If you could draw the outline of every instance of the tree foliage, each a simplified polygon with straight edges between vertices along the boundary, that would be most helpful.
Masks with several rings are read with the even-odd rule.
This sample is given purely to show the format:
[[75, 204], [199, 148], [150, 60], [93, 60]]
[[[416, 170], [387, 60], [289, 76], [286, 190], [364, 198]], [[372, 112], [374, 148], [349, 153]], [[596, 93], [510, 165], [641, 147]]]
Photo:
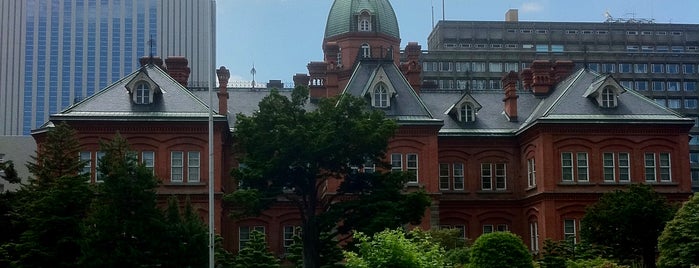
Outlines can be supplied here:
[[598, 202], [589, 207], [581, 223], [581, 231], [582, 239], [588, 242], [607, 247], [616, 258], [624, 262], [642, 259], [645, 267], [655, 267], [655, 254], [658, 242], [658, 238], [668, 220], [672, 219], [675, 209], [664, 197], [654, 191], [650, 185], [630, 185], [627, 191], [618, 190], [604, 194]]
[[470, 249], [471, 253], [470, 259], [471, 267], [478, 268], [492, 268], [519, 267], [524, 268], [529, 267], [533, 267], [532, 257], [529, 253], [521, 238], [516, 235], [509, 232], [494, 232], [481, 235], [474, 243]]
[[407, 235], [400, 229], [392, 230], [387, 229], [372, 236], [368, 236], [360, 232], [354, 234], [354, 238], [359, 242], [357, 253], [353, 252], [345, 251], [346, 262], [346, 267], [355, 268], [390, 267], [413, 268], [442, 268], [448, 265], [445, 261], [445, 251], [441, 248], [439, 244], [433, 242], [428, 233]]
[[693, 267], [699, 265], [699, 194], [693, 194], [695, 195], [680, 208], [674, 218], [665, 227], [659, 239], [659, 249], [660, 255], [658, 262], [658, 267]]
[[[354, 167], [361, 167], [368, 161], [382, 165], [389, 139], [397, 128], [396, 123], [386, 119], [381, 111], [371, 110], [362, 99], [350, 96], [322, 100], [314, 111], [304, 109], [309, 91], [304, 87], [296, 87], [290, 99], [274, 91], [259, 103], [259, 110], [250, 116], [239, 114], [234, 135], [240, 152], [242, 152], [241, 167], [233, 171], [233, 177], [241, 184], [241, 188], [223, 199], [232, 206], [234, 216], [248, 216], [255, 215], [280, 199], [293, 203], [298, 208], [302, 223], [303, 258], [305, 267], [319, 267], [322, 242], [319, 234], [331, 231], [340, 221], [344, 224], [335, 231], [344, 232], [355, 229], [373, 232], [420, 219], [429, 201], [424, 192], [401, 194], [407, 176], [355, 172]], [[326, 183], [337, 179], [341, 187], [336, 195], [324, 195]], [[344, 194], [352, 194], [352, 198], [340, 199], [335, 198]]]
[[263, 233], [254, 229], [250, 234], [250, 239], [239, 252], [234, 261], [234, 268], [274, 268], [279, 267], [279, 260], [269, 252], [265, 238]]
[[164, 267], [199, 267], [208, 263], [208, 229], [193, 207], [188, 196], [185, 201], [184, 211], [180, 212], [180, 202], [177, 197], [173, 196], [168, 201], [168, 207], [165, 212], [165, 232], [163, 238], [160, 242], [165, 245], [169, 245], [168, 251], [164, 252], [161, 264]]
[[38, 149], [31, 162], [26, 164], [33, 176], [27, 185], [23, 185], [17, 195], [18, 199], [14, 203], [11, 213], [15, 226], [22, 225], [22, 230], [16, 242], [5, 244], [3, 249], [10, 262], [23, 267], [73, 267], [81, 253], [79, 242], [81, 238], [80, 224], [86, 214], [92, 198], [93, 193], [86, 182], [87, 176], [79, 174], [84, 162], [78, 160], [79, 144], [76, 138], [76, 133], [66, 123], [61, 123], [46, 133], [46, 140]]

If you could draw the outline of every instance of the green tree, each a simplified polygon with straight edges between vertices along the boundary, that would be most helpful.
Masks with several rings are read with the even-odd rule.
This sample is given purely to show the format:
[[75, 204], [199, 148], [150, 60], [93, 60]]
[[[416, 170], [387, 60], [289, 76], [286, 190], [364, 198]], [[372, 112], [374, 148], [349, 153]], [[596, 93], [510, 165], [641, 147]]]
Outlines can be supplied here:
[[16, 184], [21, 182], [21, 178], [19, 178], [18, 174], [15, 168], [13, 161], [8, 161], [4, 162], [0, 162], [0, 178], [4, 179], [10, 183]]
[[509, 232], [492, 232], [494, 233], [483, 234], [475, 241], [470, 250], [471, 254], [470, 259], [471, 267], [476, 268], [497, 268], [518, 267], [522, 268], [533, 267], [532, 257], [521, 239], [516, 235]]
[[156, 193], [155, 189], [158, 183], [152, 172], [146, 169], [143, 165], [139, 165], [135, 156], [130, 150], [126, 140], [117, 133], [111, 142], [100, 144], [101, 150], [105, 154], [99, 162], [98, 171], [102, 174], [104, 182], [97, 185], [97, 197], [84, 224], [83, 233], [85, 239], [82, 245], [83, 255], [80, 261], [82, 267], [136, 267], [160, 265], [162, 261], [164, 250], [169, 250], [170, 245], [165, 245], [161, 243], [166, 233], [164, 225], [162, 212], [156, 207]]
[[398, 229], [392, 230], [387, 229], [372, 236], [368, 236], [360, 232], [354, 234], [354, 238], [359, 242], [357, 252], [344, 251], [347, 262], [345, 267], [356, 268], [390, 267], [413, 268], [442, 268], [448, 265], [445, 261], [445, 253], [439, 244], [433, 242], [427, 233], [418, 234], [412, 233], [409, 239], [403, 231]]
[[90, 204], [93, 194], [87, 183], [87, 176], [79, 173], [84, 163], [78, 159], [79, 144], [76, 138], [76, 133], [66, 123], [62, 123], [47, 132], [45, 141], [41, 144], [32, 160], [27, 166], [32, 175], [27, 185], [23, 185], [18, 194], [18, 198], [11, 213], [16, 225], [22, 225], [23, 229], [16, 243], [8, 244], [4, 249], [15, 254], [12, 263], [24, 267], [73, 267], [81, 253], [79, 242], [81, 238], [80, 226]]
[[165, 237], [160, 243], [168, 245], [168, 249], [163, 252], [164, 255], [161, 264], [164, 267], [202, 267], [208, 265], [208, 228], [194, 210], [189, 197], [186, 197], [184, 211], [180, 213], [180, 202], [177, 197], [173, 196], [168, 201], [168, 207], [165, 213]]
[[581, 235], [583, 240], [595, 244], [608, 247], [614, 257], [623, 262], [627, 262], [642, 259], [645, 267], [655, 267], [655, 257], [659, 236], [665, 226], [666, 222], [672, 219], [675, 209], [664, 197], [654, 191], [650, 185], [630, 185], [627, 191], [618, 190], [613, 192], [605, 193], [600, 200], [588, 208], [581, 222]]
[[[405, 223], [411, 220], [419, 220], [430, 201], [422, 191], [400, 196], [407, 176], [383, 175], [379, 172], [358, 174], [353, 167], [360, 167], [369, 161], [381, 165], [390, 138], [397, 127], [396, 123], [386, 119], [381, 111], [371, 110], [362, 99], [346, 95], [339, 99], [326, 99], [321, 101], [316, 110], [308, 111], [303, 108], [307, 101], [308, 91], [306, 87], [296, 87], [290, 99], [274, 91], [259, 103], [259, 110], [250, 116], [238, 115], [234, 135], [238, 146], [243, 155], [240, 168], [234, 170], [232, 175], [242, 185], [237, 191], [223, 198], [234, 210], [233, 216], [255, 215], [280, 199], [287, 200], [297, 207], [302, 220], [303, 262], [305, 267], [321, 267], [320, 250], [324, 242], [320, 238], [322, 232], [328, 232], [340, 222], [346, 224], [337, 230], [346, 232], [352, 229], [378, 229], [377, 223], [383, 222], [383, 227]], [[324, 188], [330, 180], [338, 180], [341, 184], [340, 189], [336, 195], [324, 195]], [[385, 183], [375, 179], [381, 176], [395, 179]], [[352, 192], [352, 197], [340, 200], [336, 197]], [[380, 202], [379, 194], [392, 199], [387, 202]], [[372, 210], [375, 214], [365, 213], [364, 209]], [[365, 215], [357, 221], [356, 215]], [[361, 201], [367, 198], [374, 202]], [[378, 190], [377, 185], [385, 188]]]
[[674, 218], [665, 227], [659, 239], [659, 249], [660, 255], [658, 262], [658, 267], [691, 267], [699, 265], [699, 194], [693, 194], [695, 195], [680, 208]]
[[268, 251], [267, 244], [263, 233], [254, 229], [250, 234], [250, 239], [239, 252], [234, 261], [234, 268], [272, 268], [279, 267], [279, 260]]

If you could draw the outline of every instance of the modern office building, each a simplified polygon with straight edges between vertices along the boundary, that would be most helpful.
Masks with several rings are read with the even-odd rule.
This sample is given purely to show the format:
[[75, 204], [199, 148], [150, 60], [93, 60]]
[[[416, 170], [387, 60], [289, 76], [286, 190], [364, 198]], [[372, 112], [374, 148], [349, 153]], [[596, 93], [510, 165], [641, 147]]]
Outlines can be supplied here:
[[[428, 38], [428, 49], [421, 54], [423, 84], [425, 89], [451, 90], [460, 91], [501, 89], [500, 78], [509, 71], [521, 71], [535, 60], [570, 60], [579, 68], [586, 66], [591, 70], [603, 74], [611, 74], [627, 89], [636, 91], [667, 107], [694, 118], [699, 117], [697, 85], [699, 81], [699, 24], [682, 24], [656, 23], [652, 20], [636, 19], [615, 19], [608, 15], [607, 21], [598, 23], [580, 22], [530, 22], [517, 20], [517, 10], [509, 10], [504, 21], [439, 21]], [[699, 129], [696, 125], [691, 129], [692, 138], [690, 142], [692, 170], [691, 175], [695, 187], [699, 187]]]
[[139, 65], [138, 59], [151, 53], [166, 56], [186, 56], [195, 71], [191, 74], [189, 84], [195, 87], [206, 86], [210, 71], [206, 66], [214, 66], [207, 62], [209, 52], [215, 49], [214, 4], [212, 0], [29, 0], [25, 1], [0, 1], [0, 85], [0, 135], [28, 135], [30, 131], [46, 122], [49, 115], [58, 112], [137, 69]]

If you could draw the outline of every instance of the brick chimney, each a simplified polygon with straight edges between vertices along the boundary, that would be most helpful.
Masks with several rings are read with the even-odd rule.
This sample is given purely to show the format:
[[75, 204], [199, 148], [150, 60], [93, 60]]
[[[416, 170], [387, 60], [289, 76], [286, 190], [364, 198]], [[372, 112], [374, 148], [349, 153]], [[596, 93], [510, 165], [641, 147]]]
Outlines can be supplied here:
[[531, 69], [530, 68], [526, 68], [524, 69], [523, 69], [520, 75], [520, 77], [522, 81], [524, 89], [524, 90], [528, 91], [532, 90], [533, 77], [533, 73]]
[[405, 52], [407, 56], [407, 62], [401, 63], [399, 68], [415, 92], [419, 95], [422, 84], [421, 73], [421, 66], [419, 60], [421, 53], [421, 46], [416, 42], [409, 42], [405, 48]]
[[548, 95], [552, 88], [555, 82], [552, 76], [552, 63], [547, 60], [536, 60], [532, 63], [531, 68], [533, 76], [532, 90], [535, 96], [543, 96]]
[[158, 56], [154, 56], [152, 57], [148, 56], [144, 56], [139, 59], [140, 66], [144, 66], [150, 63], [159, 67], [163, 70], [167, 70], [166, 69], [163, 65], [163, 60]]
[[555, 83], [558, 83], [562, 81], [568, 77], [572, 72], [574, 67], [575, 66], [573, 62], [568, 60], [556, 60], [553, 66], [554, 77]]
[[298, 73], [293, 76], [294, 86], [294, 87], [301, 86], [309, 86], [310, 77], [306, 74]]
[[505, 93], [505, 97], [503, 98], [504, 106], [504, 110], [506, 115], [511, 122], [515, 122], [518, 120], [517, 107], [517, 102], [518, 96], [516, 92], [516, 89], [518, 78], [517, 72], [511, 71], [502, 77], [502, 82]]
[[228, 81], [230, 77], [230, 71], [223, 66], [221, 66], [217, 71], [216, 69], [216, 73], [218, 80], [219, 86], [219, 90], [217, 93], [219, 103], [218, 112], [221, 115], [227, 115], [228, 111], [228, 104], [229, 94], [227, 90]]
[[165, 63], [167, 67], [167, 71], [170, 76], [183, 86], [187, 88], [190, 73], [190, 69], [188, 66], [188, 61], [185, 57], [179, 56], [171, 56], [165, 59]]
[[326, 82], [327, 62], [311, 62], [306, 66], [309, 72], [310, 80], [309, 84], [310, 98], [312, 100], [317, 100], [321, 98], [328, 97], [328, 91], [326, 87]]

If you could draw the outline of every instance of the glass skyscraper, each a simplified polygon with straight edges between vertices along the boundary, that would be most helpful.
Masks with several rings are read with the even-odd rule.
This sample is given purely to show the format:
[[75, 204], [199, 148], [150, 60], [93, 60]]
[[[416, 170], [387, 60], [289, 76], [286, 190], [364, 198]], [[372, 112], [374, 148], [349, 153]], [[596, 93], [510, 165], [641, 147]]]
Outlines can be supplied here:
[[215, 29], [211, 22], [215, 6], [211, 0], [30, 0], [18, 1], [0, 1], [0, 103], [0, 135], [28, 135], [31, 130], [40, 126], [53, 114], [92, 94], [138, 68], [138, 58], [151, 54], [162, 57], [173, 56], [185, 56], [189, 60], [192, 71], [189, 83], [196, 86], [206, 85], [208, 53], [215, 49]]

